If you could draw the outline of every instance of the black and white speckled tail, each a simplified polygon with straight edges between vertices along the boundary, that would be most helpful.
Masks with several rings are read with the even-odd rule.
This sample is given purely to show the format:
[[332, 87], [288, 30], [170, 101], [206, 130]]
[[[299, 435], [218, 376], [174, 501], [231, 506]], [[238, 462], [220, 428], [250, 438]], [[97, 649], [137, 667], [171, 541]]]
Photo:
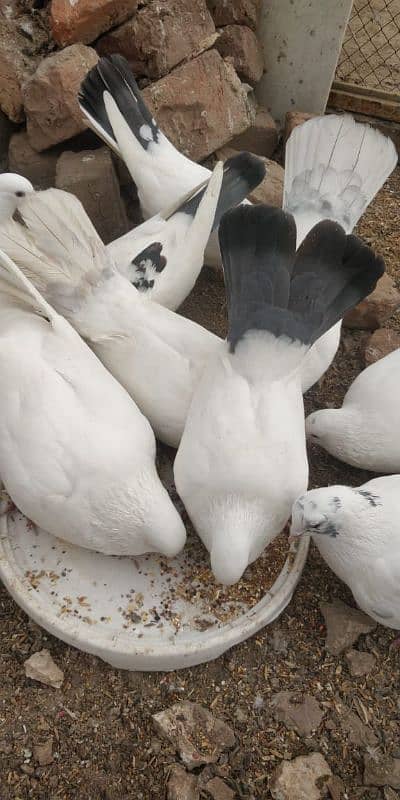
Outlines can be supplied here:
[[229, 320], [228, 339], [232, 352], [241, 338], [250, 330], [263, 330], [310, 346], [339, 320], [347, 310], [355, 305], [372, 291], [384, 270], [384, 262], [356, 237], [346, 235], [343, 229], [335, 223], [326, 220], [313, 228], [296, 254], [296, 228], [293, 216], [279, 209], [263, 206], [241, 206], [228, 212], [221, 220], [219, 235], [227, 292]]
[[81, 109], [92, 127], [103, 140], [119, 154], [119, 148], [104, 103], [104, 92], [108, 92], [112, 97], [138, 143], [146, 150], [151, 142], [157, 142], [160, 133], [157, 124], [142, 98], [141, 94], [128, 63], [121, 55], [112, 55], [100, 58], [96, 66], [91, 69], [81, 84], [80, 91], [78, 97]]
[[[267, 171], [262, 160], [253, 154], [246, 152], [242, 152], [226, 160], [223, 169], [222, 185], [215, 214], [212, 230], [217, 228], [223, 215], [231, 208], [242, 202], [253, 189], [257, 187], [264, 178]], [[166, 219], [170, 218], [174, 213], [184, 213], [194, 217], [208, 187], [208, 181], [199, 187], [171, 210], [162, 215]]]

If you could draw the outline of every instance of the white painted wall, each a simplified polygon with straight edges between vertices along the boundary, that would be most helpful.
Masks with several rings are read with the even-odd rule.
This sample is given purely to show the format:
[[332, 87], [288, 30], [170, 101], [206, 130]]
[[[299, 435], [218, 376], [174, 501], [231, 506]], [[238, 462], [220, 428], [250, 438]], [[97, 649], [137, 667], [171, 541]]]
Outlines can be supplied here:
[[352, 0], [264, 0], [260, 23], [259, 35], [263, 48], [266, 71], [256, 91], [259, 101], [270, 110], [274, 118], [283, 122], [286, 111], [297, 110], [314, 113], [324, 113], [352, 5]]

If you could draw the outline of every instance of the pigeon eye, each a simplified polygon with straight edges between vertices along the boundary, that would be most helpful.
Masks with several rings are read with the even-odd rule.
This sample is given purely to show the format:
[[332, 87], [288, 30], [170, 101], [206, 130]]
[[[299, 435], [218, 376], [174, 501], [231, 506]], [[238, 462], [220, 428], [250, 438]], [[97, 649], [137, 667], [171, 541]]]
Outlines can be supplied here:
[[18, 191], [15, 193], [17, 197], [23, 197], [25, 196], [25, 192], [21, 191]]

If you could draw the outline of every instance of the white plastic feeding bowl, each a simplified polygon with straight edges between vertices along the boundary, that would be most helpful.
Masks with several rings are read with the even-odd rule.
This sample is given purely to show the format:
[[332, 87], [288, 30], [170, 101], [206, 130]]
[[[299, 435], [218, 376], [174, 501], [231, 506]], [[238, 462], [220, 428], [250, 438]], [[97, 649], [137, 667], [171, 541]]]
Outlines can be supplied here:
[[34, 527], [17, 510], [2, 515], [0, 519], [0, 577], [15, 600], [33, 620], [60, 639], [84, 651], [98, 656], [115, 667], [131, 670], [171, 670], [192, 666], [215, 658], [234, 645], [246, 639], [274, 620], [289, 603], [305, 563], [308, 549], [308, 537], [301, 537], [289, 552], [282, 570], [269, 590], [259, 601], [219, 599], [219, 587], [208, 579], [201, 581], [201, 570], [208, 575], [208, 556], [196, 536], [189, 539], [189, 545], [179, 557], [168, 561], [158, 556], [145, 556], [138, 558], [110, 557], [70, 545]]

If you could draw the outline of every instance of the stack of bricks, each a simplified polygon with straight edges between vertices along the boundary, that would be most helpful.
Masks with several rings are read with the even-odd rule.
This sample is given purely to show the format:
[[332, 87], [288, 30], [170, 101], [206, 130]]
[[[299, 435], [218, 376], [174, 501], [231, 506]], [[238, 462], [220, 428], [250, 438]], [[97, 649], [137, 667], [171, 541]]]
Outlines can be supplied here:
[[[276, 124], [267, 110], [257, 107], [253, 90], [263, 71], [263, 60], [256, 32], [261, 0], [158, 0], [28, 0], [8, 0], [0, 9], [0, 170], [6, 169], [25, 175], [38, 190], [56, 186], [73, 192], [79, 197], [104, 241], [109, 241], [124, 233], [140, 220], [134, 188], [121, 164], [87, 127], [77, 102], [77, 94], [81, 81], [100, 56], [118, 52], [128, 60], [145, 98], [164, 132], [181, 151], [194, 160], [203, 161], [218, 151], [221, 157], [233, 150], [249, 150], [269, 160], [278, 146], [278, 133]], [[283, 171], [274, 161], [271, 166], [276, 180], [272, 198], [267, 181], [258, 199], [280, 203]]]

